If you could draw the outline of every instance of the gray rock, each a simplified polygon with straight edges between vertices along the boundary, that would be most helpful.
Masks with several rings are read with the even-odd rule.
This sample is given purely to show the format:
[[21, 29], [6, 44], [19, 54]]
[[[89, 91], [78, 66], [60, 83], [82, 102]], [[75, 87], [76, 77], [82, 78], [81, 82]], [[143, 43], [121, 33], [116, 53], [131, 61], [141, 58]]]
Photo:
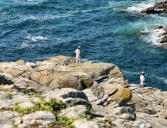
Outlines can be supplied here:
[[72, 106], [79, 105], [91, 106], [91, 104], [89, 103], [90, 102], [84, 99], [78, 98], [65, 98], [67, 99], [62, 99], [62, 102], [67, 105], [68, 105], [68, 104]]
[[0, 124], [0, 128], [17, 128], [13, 126], [14, 125], [4, 124]]
[[48, 101], [52, 100], [53, 99], [58, 99], [62, 101], [62, 102], [66, 104], [70, 104], [71, 106], [80, 105], [89, 105], [90, 107], [90, 104], [87, 97], [84, 92], [82, 92], [72, 88], [64, 88], [60, 89], [57, 89], [53, 91], [47, 92], [44, 94], [42, 95], [46, 97], [45, 100]]
[[0, 92], [0, 100], [11, 100], [12, 99], [11, 95], [4, 92]]
[[135, 109], [132, 107], [127, 106], [123, 106], [121, 107], [116, 107], [114, 111], [115, 116], [116, 115], [119, 115], [125, 113], [134, 113]]
[[37, 97], [31, 97], [24, 94], [16, 94], [18, 95], [13, 95], [13, 101], [14, 103], [21, 102], [21, 103], [26, 102], [31, 102], [32, 101], [37, 102], [41, 102], [41, 99]]
[[27, 124], [19, 124], [17, 128], [32, 128]]
[[9, 111], [2, 111], [4, 112], [0, 112], [0, 124], [14, 124], [15, 122], [15, 118], [19, 116], [19, 114], [15, 112]]
[[0, 84], [8, 84], [6, 85], [14, 84], [14, 82], [12, 80], [13, 76], [12, 78], [12, 75], [5, 73], [0, 73]]
[[152, 14], [167, 14], [167, 1], [163, 1], [163, 2], [156, 3], [155, 5], [146, 9], [142, 11], [141, 12], [141, 13]]
[[104, 94], [105, 94], [103, 86], [95, 85], [91, 88], [91, 89], [93, 93], [97, 98], [98, 96], [98, 100], [99, 99], [103, 98]]
[[92, 88], [89, 88], [82, 91], [86, 94], [86, 96], [89, 98], [87, 99], [91, 102], [94, 102], [98, 100], [98, 97], [96, 97], [91, 89]]
[[73, 122], [73, 125], [77, 128], [101, 128], [99, 125], [92, 121], [88, 121], [85, 119], [81, 120], [77, 120]]
[[108, 103], [108, 96], [106, 95], [104, 95], [103, 98], [100, 99], [96, 101], [96, 104], [99, 105], [107, 105]]
[[150, 124], [153, 128], [166, 128], [167, 124], [167, 120], [162, 118], [157, 118], [156, 116], [148, 115], [150, 114], [140, 113], [136, 113], [137, 117], [137, 119], [134, 123], [134, 125], [138, 124], [140, 126], [141, 124], [141, 128], [142, 128], [143, 124], [145, 127], [146, 124]]
[[86, 115], [88, 112], [87, 108], [86, 107], [82, 105], [77, 105], [79, 106], [75, 106], [61, 110], [60, 115], [65, 116], [69, 118], [78, 118], [78, 117]]
[[135, 121], [133, 127], [134, 128], [152, 128], [152, 126], [149, 122], [143, 121]]
[[0, 105], [1, 103], [0, 108], [1, 109], [5, 107], [13, 107], [14, 106], [14, 102], [11, 100], [0, 100]]
[[32, 124], [36, 122], [37, 123], [42, 123], [43, 125], [47, 125], [49, 123], [53, 121], [55, 121], [55, 115], [49, 111], [37, 111], [37, 112], [26, 115], [23, 116], [23, 123], [26, 124]]
[[123, 113], [134, 113], [135, 109], [134, 106], [129, 107], [131, 106], [124, 106], [122, 107], [121, 107], [120, 111], [121, 115]]
[[0, 86], [0, 91], [9, 92], [15, 92], [17, 91], [12, 88], [14, 88], [14, 84], [10, 85]]
[[108, 97], [108, 95], [104, 95], [104, 93], [102, 97], [99, 97], [95, 96], [93, 91], [91, 90], [93, 89], [88, 88], [90, 89], [86, 89], [82, 91], [87, 95], [88, 99], [91, 103], [95, 103], [99, 105], [107, 105], [109, 100]]
[[31, 108], [34, 108], [36, 106], [31, 102], [25, 102], [18, 105], [21, 109]]
[[120, 117], [121, 119], [128, 120], [135, 120], [136, 118], [135, 114], [125, 113], [123, 114], [121, 114]]
[[76, 89], [68, 88], [63, 88], [61, 89], [60, 89], [57, 95], [59, 95], [63, 98], [65, 99], [68, 98], [81, 98], [87, 100], [88, 100], [87, 97], [83, 92], [75, 90]]

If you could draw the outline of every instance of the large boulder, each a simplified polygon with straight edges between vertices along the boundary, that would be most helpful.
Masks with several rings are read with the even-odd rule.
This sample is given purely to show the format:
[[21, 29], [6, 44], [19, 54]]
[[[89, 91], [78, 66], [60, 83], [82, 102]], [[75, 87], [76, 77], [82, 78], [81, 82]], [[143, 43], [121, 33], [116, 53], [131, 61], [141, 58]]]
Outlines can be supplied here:
[[52, 80], [49, 86], [54, 89], [55, 88], [74, 88], [79, 90], [83, 90], [83, 87], [81, 86], [81, 82], [79, 78], [80, 77], [76, 75], [78, 74], [74, 72], [75, 73], [71, 72], [60, 72], [62, 73], [57, 73], [56, 76], [56, 78]]
[[110, 71], [109, 76], [111, 78], [123, 78], [124, 80], [124, 75], [123, 74], [117, 66], [113, 66], [115, 67]]
[[30, 74], [30, 79], [37, 82], [41, 83], [43, 85], [49, 85], [49, 83], [50, 83], [52, 79], [50, 78], [48, 73], [46, 72], [32, 72], [31, 76]]
[[57, 90], [47, 92], [42, 95], [43, 96], [47, 97], [44, 99], [47, 101], [48, 101], [56, 99], [61, 100], [64, 104], [74, 106], [78, 105], [91, 106], [91, 105], [88, 100], [87, 96], [82, 92], [72, 88], [63, 88], [61, 89], [55, 89]]
[[15, 77], [18, 77], [23, 73], [28, 70], [28, 69], [29, 68], [24, 65], [17, 65], [17, 64], [13, 62], [11, 63], [1, 63], [0, 65], [0, 69], [5, 73], [7, 73]]
[[23, 122], [24, 124], [28, 124], [31, 125], [35, 123], [39, 123], [45, 125], [46, 125], [51, 122], [55, 121], [55, 115], [49, 111], [37, 111], [37, 112], [26, 115], [23, 116]]
[[[55, 56], [57, 57], [52, 57], [47, 60], [39, 62], [40, 61], [36, 62], [36, 67], [33, 68], [29, 66], [26, 66], [24, 61], [22, 60], [10, 63], [1, 63], [0, 65], [0, 69], [2, 73], [9, 74], [8, 76], [6, 75], [2, 75], [1, 78], [0, 83], [9, 84], [26, 84], [37, 92], [39, 92], [40, 88], [44, 86], [47, 86], [53, 89], [58, 88], [74, 88], [78, 90], [82, 90], [88, 88], [90, 88], [94, 83], [95, 82], [100, 83], [105, 81], [111, 78], [119, 78], [123, 80], [124, 82], [124, 77], [121, 71], [114, 64], [100, 63], [85, 62], [80, 64], [76, 64], [75, 62], [75, 58], [64, 56]], [[12, 77], [7, 77], [10, 75]]]
[[112, 64], [102, 63], [98, 63], [86, 62], [78, 65], [77, 65], [58, 66], [54, 68], [55, 72], [53, 78], [53, 80], [51, 81], [49, 86], [52, 88], [62, 88], [67, 87], [74, 88], [80, 90], [87, 89], [85, 88], [90, 88], [93, 84], [95, 82], [102, 82], [105, 80], [103, 79], [114, 78], [122, 78], [124, 82], [124, 77], [122, 73], [119, 69], [119, 68]]
[[127, 88], [120, 88], [112, 97], [112, 99], [117, 101], [120, 106], [124, 105], [130, 101], [132, 97], [131, 91]]

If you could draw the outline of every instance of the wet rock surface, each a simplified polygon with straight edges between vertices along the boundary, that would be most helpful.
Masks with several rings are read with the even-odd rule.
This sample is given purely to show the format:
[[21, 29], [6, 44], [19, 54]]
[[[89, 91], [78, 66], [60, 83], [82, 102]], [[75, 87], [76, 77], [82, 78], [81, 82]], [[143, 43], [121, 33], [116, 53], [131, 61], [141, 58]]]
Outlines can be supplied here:
[[[142, 11], [141, 12], [141, 13], [146, 14], [161, 14], [166, 15], [167, 13], [167, 1], [165, 0], [165, 1], [157, 3], [153, 6], [146, 9]], [[158, 35], [159, 41], [156, 43], [160, 43], [160, 44], [163, 48], [167, 49], [167, 29], [165, 25], [165, 27], [161, 26], [159, 26], [154, 30], [162, 30], [163, 32], [162, 33]]]
[[157, 3], [152, 7], [150, 7], [142, 11], [141, 12], [141, 13], [152, 14], [167, 14], [167, 1], [165, 0], [165, 1]]

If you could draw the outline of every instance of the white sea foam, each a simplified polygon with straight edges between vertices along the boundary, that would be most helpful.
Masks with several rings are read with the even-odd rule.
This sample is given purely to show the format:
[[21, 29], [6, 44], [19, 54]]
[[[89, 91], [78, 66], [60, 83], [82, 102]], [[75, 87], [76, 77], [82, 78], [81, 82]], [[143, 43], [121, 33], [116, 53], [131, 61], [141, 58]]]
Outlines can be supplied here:
[[30, 16], [26, 16], [25, 15], [24, 20], [32, 19], [33, 20], [39, 20], [39, 18], [35, 16], [29, 15]]
[[137, 12], [141, 12], [141, 11], [154, 5], [156, 3], [153, 1], [145, 1], [147, 2], [138, 3], [133, 6], [127, 8], [128, 11], [135, 12], [133, 11]]
[[148, 33], [146, 36], [145, 35], [143, 39], [145, 40], [145, 41], [153, 43], [155, 45], [160, 45], [160, 42], [163, 37], [162, 35], [165, 31], [162, 29], [153, 29], [155, 30], [151, 30], [148, 32], [148, 29], [146, 33]]
[[57, 18], [64, 18], [69, 17], [74, 15], [71, 13], [66, 13], [68, 14], [58, 15], [54, 17]]
[[167, 78], [157, 76], [153, 75], [152, 77], [153, 77], [159, 80], [159, 81], [163, 81], [166, 85], [167, 83]]
[[66, 14], [54, 15], [49, 14], [45, 14], [41, 16], [26, 15], [19, 15], [18, 17], [24, 21], [29, 20], [37, 20], [41, 21], [50, 20], [56, 19], [65, 18], [72, 16], [73, 16], [73, 13], [69, 12], [70, 13], [67, 12]]
[[29, 33], [26, 37], [28, 38], [26, 39], [29, 39], [35, 42], [39, 40], [47, 40], [47, 37], [41, 36], [31, 36]]
[[23, 0], [25, 1], [21, 0], [12, 0], [13, 2], [18, 3], [24, 5], [36, 5], [45, 1], [47, 0]]
[[22, 44], [20, 46], [21, 50], [22, 49], [30, 46], [29, 45], [27, 42], [22, 42]]
[[134, 75], [138, 75], [142, 72], [140, 72], [128, 71], [122, 70], [124, 73]]

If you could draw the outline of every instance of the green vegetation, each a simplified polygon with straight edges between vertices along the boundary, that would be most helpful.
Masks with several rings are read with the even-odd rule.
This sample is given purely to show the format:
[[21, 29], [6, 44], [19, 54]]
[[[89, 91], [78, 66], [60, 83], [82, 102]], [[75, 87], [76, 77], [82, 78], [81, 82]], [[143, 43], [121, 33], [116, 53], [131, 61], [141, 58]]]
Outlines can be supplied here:
[[96, 123], [105, 128], [113, 128], [113, 124], [111, 119], [109, 120], [105, 121], [107, 120], [98, 120]]
[[31, 102], [36, 106], [32, 108], [27, 108], [23, 109], [19, 107], [19, 104], [22, 102], [19, 102], [15, 103], [15, 107], [11, 108], [12, 107], [7, 107], [3, 108], [3, 110], [7, 110], [19, 112], [18, 113], [22, 116], [26, 115], [24, 114], [29, 114], [33, 112], [45, 110], [51, 111], [52, 113], [57, 114], [56, 112], [61, 109], [64, 108], [66, 108], [66, 105], [61, 102], [62, 101], [56, 100], [52, 100], [49, 102], [47, 102], [43, 100], [42, 99], [41, 103], [37, 102]]
[[7, 86], [9, 85], [4, 84], [0, 84], [0, 86]]
[[112, 124], [112, 120], [111, 119], [107, 121], [111, 126]]
[[54, 114], [55, 114], [56, 120], [55, 122], [52, 122], [48, 125], [52, 128], [52, 126], [54, 126], [58, 124], [62, 126], [64, 127], [62, 128], [74, 128], [74, 126], [72, 124], [74, 120], [75, 119], [69, 119], [69, 118], [58, 115], [59, 110], [61, 110], [63, 108], [69, 107], [69, 105], [66, 105], [59, 100], [55, 99], [57, 100], [52, 100], [48, 102], [47, 102], [43, 100], [39, 103], [40, 102], [31, 102], [36, 106], [32, 108], [27, 108], [23, 109], [19, 107], [19, 103], [20, 104], [22, 103], [20, 102], [15, 103], [15, 107], [11, 108], [13, 107], [6, 107], [1, 109], [6, 111], [8, 110], [17, 112], [21, 115], [19, 116], [24, 116], [25, 114], [29, 114], [34, 112], [39, 111], [45, 110], [50, 111]]
[[100, 124], [105, 123], [105, 120], [99, 120], [95, 123]]
[[18, 127], [18, 124], [13, 124], [14, 127]]

